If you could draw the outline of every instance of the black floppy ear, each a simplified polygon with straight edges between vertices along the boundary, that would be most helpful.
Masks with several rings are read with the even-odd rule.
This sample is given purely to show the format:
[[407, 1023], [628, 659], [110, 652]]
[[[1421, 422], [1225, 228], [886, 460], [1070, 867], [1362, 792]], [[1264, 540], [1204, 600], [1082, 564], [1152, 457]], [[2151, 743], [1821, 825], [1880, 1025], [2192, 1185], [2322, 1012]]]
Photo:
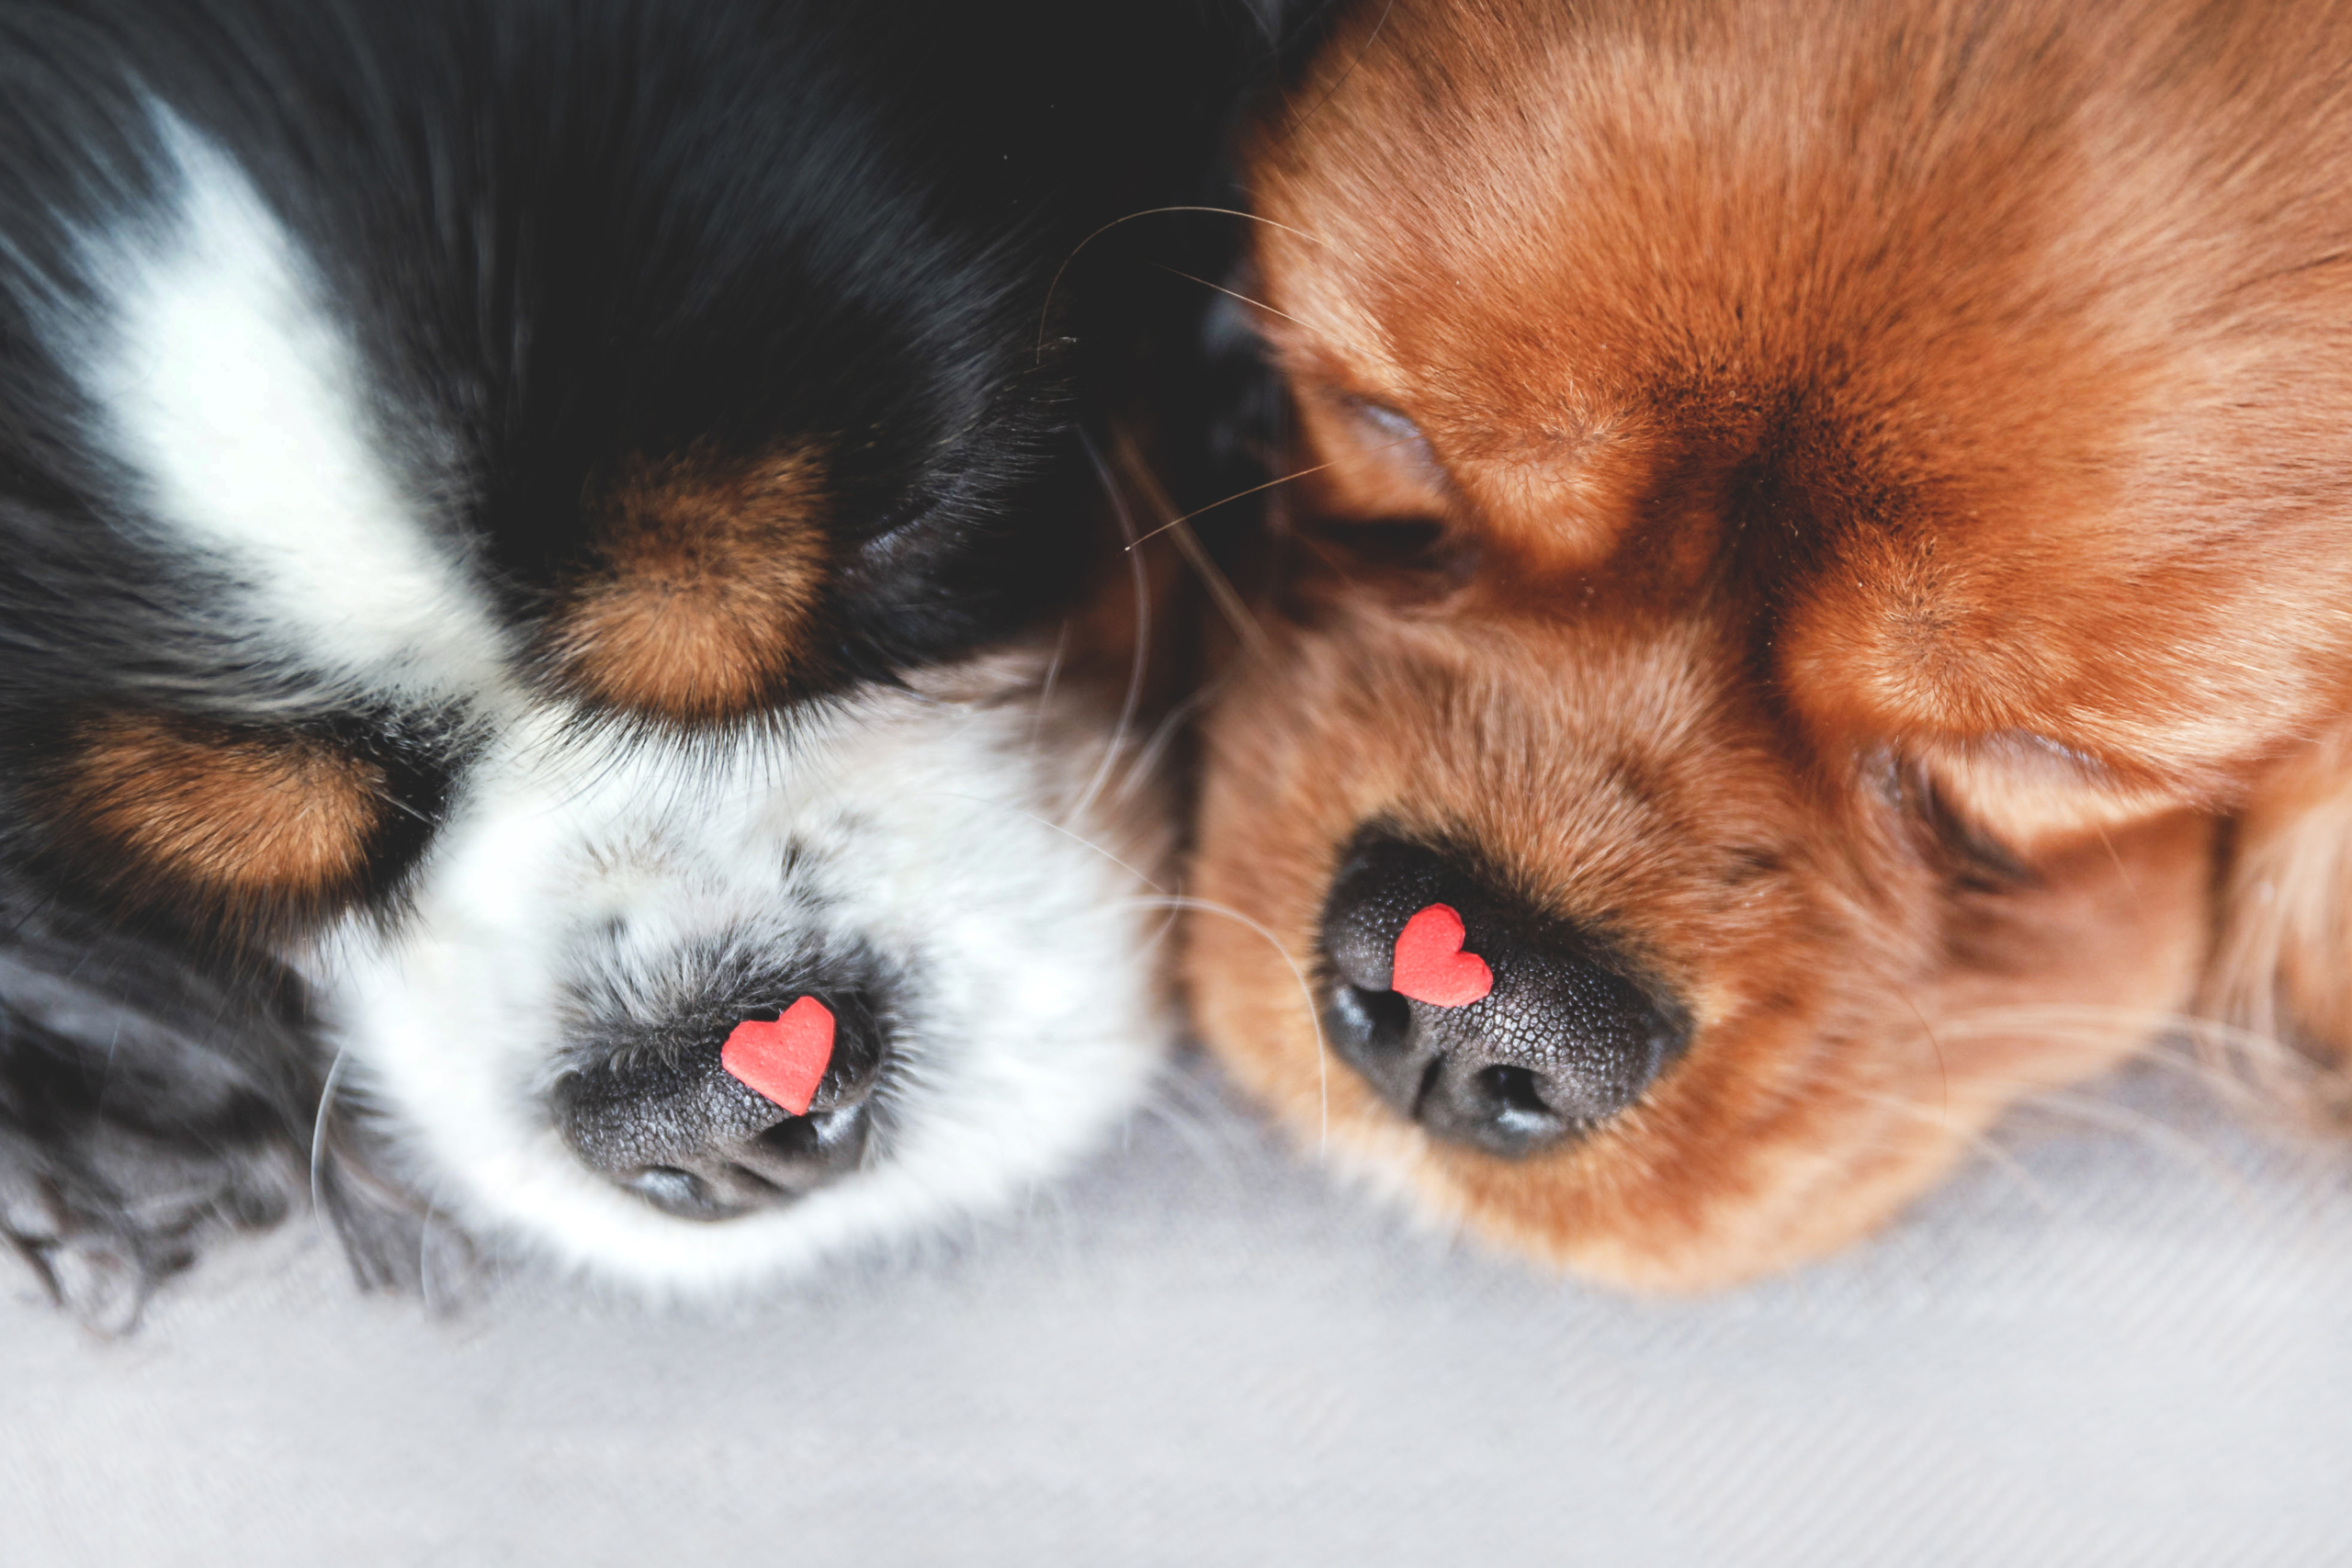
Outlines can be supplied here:
[[59, 1303], [96, 1331], [119, 1334], [132, 1326], [154, 1285], [190, 1264], [211, 1235], [277, 1224], [303, 1198], [310, 1135], [322, 1077], [316, 1039], [305, 1022], [300, 982], [272, 960], [250, 960], [217, 976], [160, 942], [123, 933], [100, 919], [55, 908], [18, 879], [0, 873], [0, 1235], [29, 1262]]

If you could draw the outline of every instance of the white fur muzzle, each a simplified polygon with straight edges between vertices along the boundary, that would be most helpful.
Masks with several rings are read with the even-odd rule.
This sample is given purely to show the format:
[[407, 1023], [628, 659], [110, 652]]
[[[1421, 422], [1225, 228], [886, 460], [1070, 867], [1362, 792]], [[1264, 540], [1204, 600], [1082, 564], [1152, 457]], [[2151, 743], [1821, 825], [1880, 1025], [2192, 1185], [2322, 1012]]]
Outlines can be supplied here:
[[[427, 1197], [467, 1226], [541, 1245], [565, 1262], [661, 1292], [718, 1290], [799, 1268], [844, 1247], [1005, 1203], [1077, 1156], [1138, 1097], [1156, 1058], [1136, 878], [1073, 829], [1050, 823], [1052, 784], [1071, 764], [1030, 750], [1031, 705], [979, 705], [898, 694], [856, 702], [789, 741], [748, 737], [724, 748], [582, 742], [543, 714], [514, 727], [474, 769], [426, 863], [409, 917], [390, 938], [355, 923], [318, 976], [335, 1000], [351, 1084], [388, 1108], [413, 1145]], [[547, 1100], [579, 997], [593, 990], [633, 999], [649, 1024], [707, 954], [834, 953], [852, 946], [880, 955], [894, 977], [884, 1142], [860, 1170], [789, 1205], [714, 1224], [665, 1216], [582, 1167], [550, 1122]]]

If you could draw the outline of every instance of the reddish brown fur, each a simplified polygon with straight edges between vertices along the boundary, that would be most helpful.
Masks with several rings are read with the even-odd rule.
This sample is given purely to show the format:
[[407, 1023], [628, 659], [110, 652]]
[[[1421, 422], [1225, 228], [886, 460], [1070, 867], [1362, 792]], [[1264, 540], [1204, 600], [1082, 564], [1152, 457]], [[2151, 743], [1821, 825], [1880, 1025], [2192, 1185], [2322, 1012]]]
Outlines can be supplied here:
[[745, 468], [698, 457], [630, 465], [597, 499], [596, 564], [571, 586], [553, 623], [553, 647], [562, 676], [593, 703], [637, 716], [684, 724], [720, 721], [746, 714], [780, 695], [795, 669], [801, 637], [825, 572], [822, 465], [813, 451], [796, 449]]
[[106, 847], [120, 885], [201, 911], [232, 926], [264, 919], [291, 908], [334, 904], [353, 891], [366, 873], [370, 841], [383, 817], [385, 793], [382, 771], [322, 741], [293, 733], [220, 732], [180, 719], [126, 714], [102, 717], [85, 726], [52, 793], [56, 811], [71, 829]]
[[[1196, 885], [1306, 955], [1340, 848], [1366, 819], [1470, 841], [1555, 913], [1605, 929], [1687, 998], [1699, 1027], [1688, 1055], [1635, 1108], [1568, 1152], [1517, 1165], [1434, 1144], [1386, 1115], [1344, 1067], [1325, 1068], [1292, 969], [1238, 923], [1196, 922], [1190, 965], [1204, 1030], [1238, 1073], [1303, 1123], [1329, 1134], [1490, 1233], [1629, 1284], [1704, 1286], [1826, 1249], [1874, 1224], [1938, 1173], [2012, 1099], [2108, 1066], [2198, 998], [2252, 1022], [2344, 1042], [2352, 1016], [2344, 891], [2352, 840], [2352, 497], [2344, 478], [2352, 429], [2352, 12], [2338, 5], [1960, 0], [1399, 0], [1345, 27], [1250, 148], [1264, 327], [1298, 408], [1302, 505], [1338, 548], [1284, 588], [1295, 614], [1213, 715]], [[1445, 544], [1410, 571], [1349, 559], [1350, 524], [1400, 516], [1442, 524]]]

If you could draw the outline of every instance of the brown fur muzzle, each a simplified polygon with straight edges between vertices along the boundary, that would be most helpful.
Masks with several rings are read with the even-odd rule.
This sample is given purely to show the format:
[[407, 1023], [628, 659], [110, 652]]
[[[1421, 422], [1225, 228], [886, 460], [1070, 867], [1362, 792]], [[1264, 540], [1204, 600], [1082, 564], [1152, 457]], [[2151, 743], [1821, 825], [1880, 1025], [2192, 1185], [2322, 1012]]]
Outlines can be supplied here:
[[[1227, 677], [1210, 721], [1195, 890], [1247, 919], [1194, 921], [1189, 968], [1204, 1032], [1237, 1074], [1290, 1116], [1487, 1233], [1626, 1284], [1705, 1286], [1814, 1255], [1867, 1231], [1933, 1179], [2017, 1097], [2099, 1071], [2199, 1005], [2325, 1047], [2342, 1039], [2350, 749], [2336, 739], [2352, 686], [2352, 359], [2341, 322], [2352, 319], [2352, 118], [2335, 71], [2352, 25], [2337, 6], [2204, 10], [2183, 4], [1400, 5], [1341, 27], [1295, 97], [1312, 116], [1270, 114], [1251, 147], [1261, 327], [1294, 396], [1296, 530], [1267, 649]], [[1525, 907], [1604, 941], [1688, 1015], [1689, 1043], [1632, 1104], [1524, 1158], [1501, 1158], [1397, 1115], [1317, 1038], [1331, 978], [1321, 913], [1348, 847], [1368, 826], [1473, 859]]]
[[1634, 1285], [1704, 1285], [1834, 1246], [1876, 1222], [1945, 1167], [2014, 1094], [2095, 1071], [2188, 994], [2199, 958], [2209, 825], [2189, 814], [2166, 815], [2046, 863], [2018, 885], [1974, 890], [1883, 776], [1836, 785], [1801, 776], [1771, 742], [1770, 726], [1708, 676], [1719, 660], [1684, 627], [1476, 623], [1442, 628], [1366, 615], [1277, 646], [1278, 679], [1238, 678], [1213, 723], [1195, 892], [1265, 922], [1293, 955], [1316, 953], [1316, 919], [1344, 844], [1368, 821], [1427, 840], [1474, 846], [1553, 915], [1609, 934], [1662, 977], [1693, 1016], [1694, 1043], [1637, 1104], [1560, 1150], [1513, 1162], [1430, 1138], [1396, 1120], [1345, 1066], [1320, 1054], [1310, 1002], [1279, 953], [1241, 924], [1209, 918], [1193, 925], [1190, 958], [1203, 1025], [1246, 1083], [1318, 1134], [1323, 1115], [1341, 1149], [1400, 1164], [1441, 1206], [1528, 1248]]

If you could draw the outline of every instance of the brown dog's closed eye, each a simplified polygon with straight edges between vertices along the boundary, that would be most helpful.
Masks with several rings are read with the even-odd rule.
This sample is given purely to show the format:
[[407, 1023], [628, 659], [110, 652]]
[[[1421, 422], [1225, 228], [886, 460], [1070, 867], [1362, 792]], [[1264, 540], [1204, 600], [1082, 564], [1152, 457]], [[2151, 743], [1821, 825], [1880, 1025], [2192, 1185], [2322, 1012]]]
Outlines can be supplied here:
[[[1313, 1021], [1283, 960], [1238, 925], [1199, 923], [1189, 961], [1205, 1032], [1244, 1079], [1306, 1121], [1324, 1115], [1321, 1036], [1356, 1071], [1328, 1074], [1330, 1136], [1491, 1234], [1625, 1283], [1687, 1288], [1781, 1265], [1851, 1239], [1921, 1189], [2018, 1096], [2095, 1072], [2196, 1010], [2334, 1050], [2352, 1037], [2344, 890], [2352, 869], [2352, 12], [2333, 4], [2199, 7], [2183, 0], [1459, 5], [1405, 0], [1340, 28], [1296, 93], [1313, 115], [1268, 114], [1248, 148], [1264, 337], [1293, 393], [1304, 548], [1279, 600], [1290, 615], [1213, 713], [1195, 884], [1319, 966]], [[1401, 1004], [1363, 964], [1426, 885], [1462, 888], [1468, 940], [1514, 955], [1509, 1003], [1479, 1021]], [[1445, 544], [1443, 580], [1405, 594], [1347, 548], [1407, 525]]]

